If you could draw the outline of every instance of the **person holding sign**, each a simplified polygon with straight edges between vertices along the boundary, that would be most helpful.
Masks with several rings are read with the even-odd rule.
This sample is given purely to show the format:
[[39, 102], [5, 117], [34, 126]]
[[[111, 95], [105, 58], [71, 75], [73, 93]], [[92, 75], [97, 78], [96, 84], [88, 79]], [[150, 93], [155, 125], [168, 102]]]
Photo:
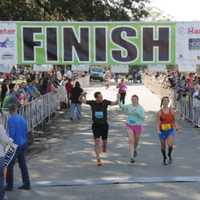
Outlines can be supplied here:
[[82, 95], [81, 101], [86, 104], [90, 105], [92, 110], [92, 121], [93, 119], [92, 129], [94, 137], [95, 143], [95, 150], [97, 162], [97, 166], [101, 166], [102, 164], [101, 160], [100, 155], [102, 151], [105, 153], [107, 152], [107, 143], [108, 135], [109, 125], [107, 121], [107, 112], [108, 106], [118, 105], [118, 101], [114, 102], [108, 101], [110, 100], [105, 100], [100, 92], [95, 92], [94, 96], [95, 98], [95, 100], [89, 100], [91, 101], [86, 100], [86, 96], [84, 95]]
[[[174, 142], [174, 138], [176, 133], [176, 129], [179, 130], [178, 126], [175, 119], [175, 114], [171, 107], [169, 105], [169, 101], [170, 103], [169, 97], [165, 96], [167, 97], [163, 97], [161, 101], [161, 110], [158, 112], [157, 117], [157, 132], [159, 136], [161, 145], [161, 152], [163, 156], [163, 163], [164, 165], [171, 164], [172, 162], [172, 155]], [[168, 157], [167, 159], [166, 150], [166, 146], [168, 146]]]
[[10, 114], [10, 116], [8, 119], [8, 132], [9, 136], [13, 139], [14, 143], [19, 146], [18, 147], [15, 155], [8, 167], [6, 180], [7, 184], [6, 189], [8, 191], [12, 191], [13, 189], [13, 181], [14, 183], [13, 176], [13, 172], [14, 168], [15, 160], [18, 160], [19, 166], [21, 170], [22, 175], [23, 185], [18, 189], [26, 190], [30, 190], [31, 186], [30, 187], [30, 182], [28, 170], [26, 162], [26, 153], [28, 141], [28, 129], [26, 120], [20, 115], [17, 112], [17, 106], [13, 104], [10, 108], [9, 110]]
[[4, 198], [5, 193], [4, 190], [4, 173], [5, 161], [4, 156], [5, 158], [5, 152], [4, 150], [7, 145], [8, 145], [12, 146], [13, 144], [13, 140], [7, 136], [7, 135], [2, 122], [2, 117], [0, 113], [0, 199], [3, 200]]
[[129, 145], [130, 161], [131, 163], [135, 163], [135, 159], [137, 156], [137, 149], [140, 138], [140, 136], [142, 132], [145, 116], [144, 115], [144, 110], [142, 106], [140, 105], [139, 104], [139, 98], [137, 95], [133, 95], [131, 99], [132, 103], [127, 105], [122, 105], [124, 104], [120, 101], [119, 105], [123, 112], [124, 112], [128, 115], [128, 119], [126, 125], [126, 126], [128, 130], [128, 141]]

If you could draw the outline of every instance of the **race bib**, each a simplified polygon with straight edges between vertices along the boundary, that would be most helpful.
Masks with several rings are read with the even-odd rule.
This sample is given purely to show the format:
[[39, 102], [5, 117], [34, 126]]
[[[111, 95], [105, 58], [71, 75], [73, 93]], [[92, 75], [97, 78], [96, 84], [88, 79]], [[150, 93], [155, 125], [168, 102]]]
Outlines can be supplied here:
[[132, 119], [128, 119], [128, 123], [131, 124], [135, 124], [136, 122]]
[[172, 129], [172, 125], [170, 124], [162, 124], [161, 127], [162, 132], [163, 131], [167, 131], [171, 129]]
[[103, 119], [104, 114], [103, 116], [103, 112], [99, 111], [96, 111], [95, 114], [95, 118], [98, 119]]

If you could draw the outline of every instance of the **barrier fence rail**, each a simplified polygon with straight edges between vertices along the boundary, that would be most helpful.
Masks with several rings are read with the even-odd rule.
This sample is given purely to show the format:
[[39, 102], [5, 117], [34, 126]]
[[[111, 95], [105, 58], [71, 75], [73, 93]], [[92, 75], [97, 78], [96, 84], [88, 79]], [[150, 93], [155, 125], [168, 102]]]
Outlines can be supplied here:
[[185, 95], [181, 95], [176, 91], [174, 89], [164, 88], [163, 87], [162, 81], [152, 76], [148, 75], [144, 75], [144, 82], [145, 86], [149, 88], [152, 92], [160, 96], [161, 97], [165, 96], [169, 96], [172, 100], [172, 103], [178, 113], [181, 115], [182, 119], [184, 119], [191, 122], [195, 127], [200, 127], [200, 101], [198, 98], [194, 97], [193, 96], [191, 92], [189, 92]]
[[[50, 120], [53, 113], [55, 113], [60, 107], [60, 103], [66, 101], [66, 96], [65, 87], [60, 87], [55, 90], [55, 91], [48, 93], [45, 95], [41, 96], [27, 104], [21, 107], [20, 106], [19, 113], [27, 120], [28, 126], [28, 131], [31, 132], [39, 125], [46, 120]], [[3, 119], [5, 127], [6, 127], [7, 122], [8, 118], [8, 114], [7, 112], [3, 112]]]
[[[34, 129], [44, 122], [50, 120], [52, 116], [56, 111], [60, 109], [60, 103], [63, 102], [67, 102], [67, 98], [65, 86], [61, 86], [54, 91], [46, 94], [35, 99], [29, 103], [25, 105], [20, 107], [19, 112], [27, 121], [28, 125], [28, 131], [32, 133]], [[79, 81], [81, 85], [82, 88], [85, 88], [89, 86], [89, 77], [88, 75], [84, 77], [78, 77], [78, 78], [74, 80], [74, 82]], [[8, 116], [9, 116], [8, 111], [3, 111], [3, 121], [5, 128], [7, 128], [7, 124]]]

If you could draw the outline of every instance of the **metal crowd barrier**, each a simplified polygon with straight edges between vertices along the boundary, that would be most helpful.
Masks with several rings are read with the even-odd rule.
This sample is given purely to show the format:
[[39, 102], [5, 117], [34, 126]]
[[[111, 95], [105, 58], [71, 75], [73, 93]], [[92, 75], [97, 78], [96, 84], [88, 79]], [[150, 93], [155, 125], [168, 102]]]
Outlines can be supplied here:
[[[60, 87], [54, 91], [47, 94], [39, 97], [36, 99], [35, 99], [26, 105], [22, 106], [19, 110], [19, 113], [26, 119], [28, 124], [28, 128], [29, 132], [31, 132], [39, 125], [46, 120], [50, 120], [53, 113], [60, 109], [60, 103], [66, 101], [66, 96], [65, 87]], [[3, 121], [5, 126], [6, 126], [8, 117], [9, 116], [8, 112], [3, 112]]]
[[185, 96], [181, 96], [179, 100], [177, 101], [176, 108], [177, 110], [180, 114], [182, 118], [187, 120], [193, 123], [194, 126], [199, 127], [200, 127], [200, 100], [196, 99], [198, 98], [193, 98], [191, 95], [187, 95]]
[[191, 122], [194, 126], [199, 127], [200, 127], [200, 100], [193, 98], [191, 94], [187, 94], [186, 96], [181, 96], [177, 101], [177, 92], [171, 89], [167, 89], [163, 88], [162, 83], [157, 80], [153, 77], [148, 75], [144, 75], [144, 82], [145, 86], [149, 88], [152, 92], [160, 96], [161, 97], [165, 96], [169, 96], [172, 100], [173, 107], [175, 107], [178, 113], [181, 115], [182, 119], [186, 119], [186, 120]]

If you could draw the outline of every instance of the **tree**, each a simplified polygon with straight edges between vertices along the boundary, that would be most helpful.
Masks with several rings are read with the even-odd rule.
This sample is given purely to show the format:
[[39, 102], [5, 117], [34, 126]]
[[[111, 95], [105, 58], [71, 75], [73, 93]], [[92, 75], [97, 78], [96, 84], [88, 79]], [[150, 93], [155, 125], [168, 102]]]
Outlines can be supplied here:
[[36, 7], [35, 8], [31, 2], [27, 2], [24, 0], [1, 0], [0, 3], [0, 20], [21, 20], [40, 20], [41, 18], [40, 13]]
[[146, 9], [146, 4], [149, 3], [149, 0], [0, 0], [0, 8], [2, 12], [0, 12], [0, 19], [3, 20], [66, 20], [105, 21], [116, 20], [114, 21], [134, 20], [138, 20], [147, 16], [148, 12]]
[[154, 7], [150, 7], [148, 8], [147, 9], [149, 14], [148, 18], [145, 19], [148, 21], [171, 21], [173, 20], [173, 16], [170, 15], [166, 13], [158, 8]]

